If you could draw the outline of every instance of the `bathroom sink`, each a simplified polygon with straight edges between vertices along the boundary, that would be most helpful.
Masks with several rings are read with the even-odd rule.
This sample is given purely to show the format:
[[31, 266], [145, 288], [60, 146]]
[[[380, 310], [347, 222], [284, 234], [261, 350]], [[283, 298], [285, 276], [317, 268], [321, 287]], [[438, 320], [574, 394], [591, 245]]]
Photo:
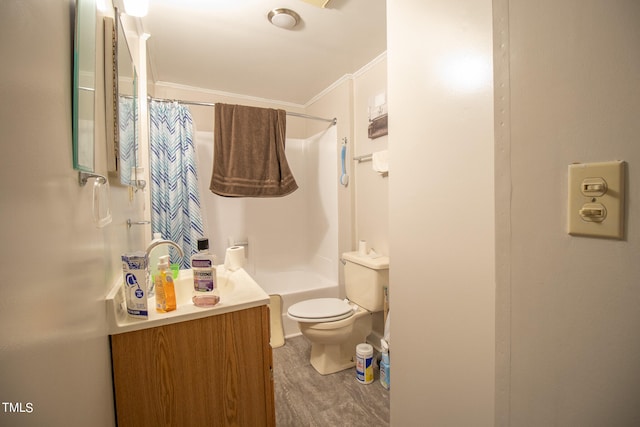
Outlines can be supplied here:
[[191, 300], [193, 285], [193, 273], [191, 269], [180, 270], [178, 277], [174, 280], [176, 295], [177, 309], [167, 313], [160, 313], [155, 310], [155, 296], [150, 297], [148, 301], [149, 314], [148, 319], [140, 319], [131, 317], [127, 314], [124, 291], [121, 276], [106, 297], [109, 331], [110, 335], [196, 319], [268, 304], [270, 298], [245, 270], [228, 271], [221, 265], [216, 267], [217, 285], [220, 296], [220, 302], [212, 307], [196, 307]]
[[[174, 279], [174, 285], [176, 293], [176, 301], [178, 307], [192, 303], [193, 273], [191, 269], [187, 270], [181, 270], [178, 275], [178, 277]], [[217, 282], [218, 290], [222, 292], [221, 287], [225, 287], [225, 293], [232, 292], [234, 285], [227, 280], [219, 280], [223, 277], [219, 277]], [[149, 298], [150, 306], [155, 306], [155, 295]]]

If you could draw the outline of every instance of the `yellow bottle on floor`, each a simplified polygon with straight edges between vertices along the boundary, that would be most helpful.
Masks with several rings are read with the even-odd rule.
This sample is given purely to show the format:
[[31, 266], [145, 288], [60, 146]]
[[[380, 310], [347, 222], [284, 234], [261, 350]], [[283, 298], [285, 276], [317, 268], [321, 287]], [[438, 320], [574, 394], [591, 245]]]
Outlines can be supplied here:
[[159, 312], [167, 312], [176, 310], [176, 302], [175, 287], [173, 281], [172, 273], [169, 268], [169, 255], [164, 255], [159, 258], [158, 267], [158, 271], [155, 278], [156, 310]]

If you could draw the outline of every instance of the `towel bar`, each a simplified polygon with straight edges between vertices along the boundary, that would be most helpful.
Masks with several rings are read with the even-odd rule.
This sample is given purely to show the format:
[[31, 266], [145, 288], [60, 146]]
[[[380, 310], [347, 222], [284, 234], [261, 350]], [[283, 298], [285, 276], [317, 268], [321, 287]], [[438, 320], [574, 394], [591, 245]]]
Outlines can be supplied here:
[[368, 154], [364, 155], [358, 156], [353, 157], [353, 160], [359, 162], [368, 161], [372, 160], [372, 154]]
[[147, 220], [139, 221], [132, 221], [131, 219], [127, 219], [127, 222], [128, 228], [131, 228], [131, 226], [136, 225], [144, 225], [149, 224], [152, 222]]

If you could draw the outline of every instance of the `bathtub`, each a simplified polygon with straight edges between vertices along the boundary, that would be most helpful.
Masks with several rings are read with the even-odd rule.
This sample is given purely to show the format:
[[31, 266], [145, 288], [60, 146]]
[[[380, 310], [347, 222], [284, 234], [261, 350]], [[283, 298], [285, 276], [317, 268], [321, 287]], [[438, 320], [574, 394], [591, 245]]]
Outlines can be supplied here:
[[282, 311], [281, 315], [285, 338], [292, 337], [300, 334], [297, 322], [288, 318], [286, 314], [289, 307], [294, 304], [307, 299], [328, 297], [335, 298], [339, 296], [338, 283], [334, 280], [325, 277], [311, 270], [293, 270], [291, 271], [258, 271], [252, 274], [253, 278], [264, 290], [267, 294], [272, 295], [276, 294], [282, 296]]

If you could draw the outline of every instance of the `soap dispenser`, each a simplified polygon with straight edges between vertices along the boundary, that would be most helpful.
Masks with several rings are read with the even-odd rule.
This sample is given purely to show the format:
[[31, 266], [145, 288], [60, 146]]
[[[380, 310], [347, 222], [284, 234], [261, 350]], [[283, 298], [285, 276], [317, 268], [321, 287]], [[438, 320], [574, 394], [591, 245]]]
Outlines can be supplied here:
[[[155, 276], [157, 275], [158, 269], [159, 260], [161, 256], [169, 254], [167, 245], [159, 245], [154, 248], [149, 254], [149, 258], [148, 263], [150, 271], [150, 277], [149, 296], [153, 296], [153, 289], [155, 282]], [[161, 233], [155, 232], [153, 235], [153, 239], [150, 243], [150, 245], [163, 240]]]
[[156, 309], [159, 312], [167, 312], [176, 310], [176, 303], [175, 286], [174, 286], [172, 274], [169, 268], [169, 255], [164, 255], [159, 258], [158, 269], [155, 279], [155, 287]]

